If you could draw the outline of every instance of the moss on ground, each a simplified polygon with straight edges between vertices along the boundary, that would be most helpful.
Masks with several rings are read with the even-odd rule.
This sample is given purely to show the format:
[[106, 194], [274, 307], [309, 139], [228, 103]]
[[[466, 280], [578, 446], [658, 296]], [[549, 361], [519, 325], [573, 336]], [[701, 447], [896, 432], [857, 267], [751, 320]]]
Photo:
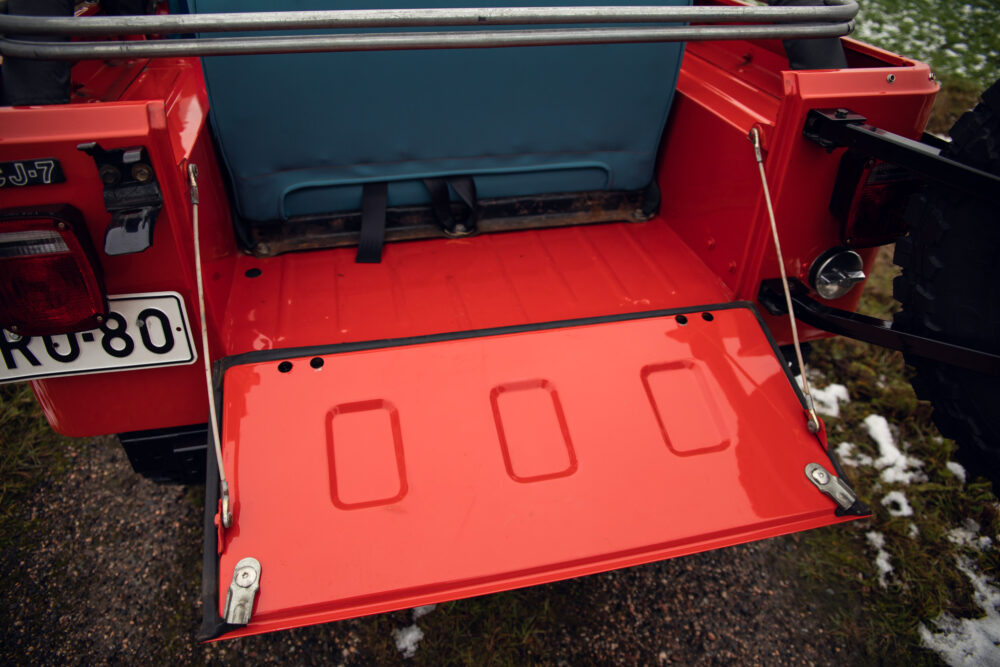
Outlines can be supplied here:
[[31, 518], [22, 516], [20, 502], [44, 480], [60, 475], [65, 468], [67, 447], [72, 446], [72, 440], [55, 434], [50, 428], [42, 415], [29, 385], [25, 384], [0, 385], [0, 546], [5, 547], [14, 539], [20, 539], [30, 531], [25, 530]]
[[[861, 648], [871, 664], [939, 664], [939, 657], [923, 648], [918, 631], [944, 612], [959, 618], [978, 618], [984, 613], [975, 602], [969, 579], [957, 569], [958, 558], [971, 558], [979, 571], [993, 577], [1000, 571], [1000, 558], [995, 548], [981, 550], [950, 540], [951, 531], [969, 526], [970, 519], [979, 526], [978, 535], [995, 540], [1000, 530], [997, 499], [987, 481], [970, 479], [965, 484], [946, 466], [953, 457], [955, 443], [941, 437], [931, 420], [932, 407], [914, 396], [901, 354], [847, 339], [833, 339], [813, 344], [812, 369], [820, 386], [835, 382], [846, 385], [852, 402], [842, 406], [839, 418], [826, 418], [832, 447], [847, 441], [854, 445], [854, 458], [878, 459], [880, 453], [863, 422], [871, 414], [884, 416], [892, 426], [895, 443], [906, 454], [923, 462], [917, 469], [927, 478], [907, 484], [886, 482], [876, 465], [863, 465], [846, 468], [856, 491], [875, 510], [872, 519], [809, 533], [803, 538], [808, 555], [799, 565], [817, 597], [830, 590], [846, 602], [832, 612], [832, 620], [840, 633]], [[885, 318], [900, 307], [891, 297], [891, 249], [882, 249], [876, 271], [865, 290], [861, 311]], [[883, 587], [875, 564], [876, 552], [866, 535], [870, 530], [883, 534], [892, 569]], [[913, 510], [913, 516], [894, 516], [881, 501], [892, 491], [903, 492]]]

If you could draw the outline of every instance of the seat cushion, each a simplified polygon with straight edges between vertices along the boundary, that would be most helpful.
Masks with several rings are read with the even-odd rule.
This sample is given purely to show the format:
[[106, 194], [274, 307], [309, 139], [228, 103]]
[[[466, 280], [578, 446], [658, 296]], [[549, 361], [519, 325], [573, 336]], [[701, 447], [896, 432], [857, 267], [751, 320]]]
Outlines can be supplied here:
[[[671, 43], [205, 57], [203, 63], [210, 99], [212, 123], [233, 182], [238, 212], [247, 221], [266, 221], [360, 209], [363, 182], [389, 181], [389, 206], [420, 204], [430, 200], [420, 179], [462, 174], [474, 176], [481, 198], [597, 190], [637, 190], [651, 183], [658, 144], [672, 98], [684, 45]], [[189, 0], [192, 12], [470, 6], [468, 0], [383, 0], [376, 4], [337, 4], [324, 0]], [[508, 0], [488, 6], [575, 4]], [[688, 5], [689, 0], [677, 0], [663, 4]]]

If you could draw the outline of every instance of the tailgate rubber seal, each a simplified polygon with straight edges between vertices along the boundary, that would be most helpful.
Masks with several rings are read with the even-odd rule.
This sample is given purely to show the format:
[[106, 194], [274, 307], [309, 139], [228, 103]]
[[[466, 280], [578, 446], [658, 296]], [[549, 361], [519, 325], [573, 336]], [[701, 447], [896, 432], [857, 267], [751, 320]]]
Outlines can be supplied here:
[[319, 345], [259, 350], [224, 357], [216, 363], [216, 386], [221, 388], [222, 378], [231, 367], [240, 365], [377, 349], [512, 334], [661, 317], [744, 308], [752, 313], [781, 364], [803, 407], [807, 406], [805, 400], [771, 332], [754, 303], [747, 301], [734, 301], [721, 303], [666, 309], [543, 322], [406, 337]]

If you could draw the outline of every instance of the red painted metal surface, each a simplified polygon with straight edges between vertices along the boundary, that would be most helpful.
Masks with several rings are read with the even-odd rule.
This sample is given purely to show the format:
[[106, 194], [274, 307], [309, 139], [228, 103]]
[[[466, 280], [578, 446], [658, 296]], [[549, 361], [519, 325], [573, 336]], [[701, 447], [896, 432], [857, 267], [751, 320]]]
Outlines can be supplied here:
[[220, 565], [219, 602], [222, 606], [236, 561], [251, 555], [262, 563], [261, 585], [251, 624], [224, 636], [252, 634], [419, 605], [577, 576], [835, 523], [834, 504], [806, 479], [803, 468], [810, 462], [828, 463], [818, 440], [807, 431], [800, 402], [751, 309], [742, 307], [689, 313], [685, 324], [673, 315], [321, 355], [322, 367], [308, 357], [291, 359], [291, 369], [283, 373], [277, 359], [234, 366], [224, 374], [224, 457], [234, 498], [234, 525], [225, 534]]
[[[111, 216], [104, 207], [101, 182], [93, 160], [76, 146], [95, 140], [105, 149], [145, 146], [149, 151], [165, 202], [155, 227], [152, 247], [139, 254], [110, 257], [99, 252], [108, 293], [117, 294], [170, 290], [183, 294], [192, 326], [198, 326], [189, 204], [184, 170], [189, 159], [199, 164], [202, 188], [203, 242], [211, 335], [218, 341], [236, 253], [222, 181], [206, 128], [207, 98], [197, 60], [172, 59], [157, 61], [126, 61], [111, 65], [87, 61], [74, 66], [74, 79], [80, 83], [69, 106], [0, 108], [0, 161], [48, 157], [59, 159], [66, 176], [66, 182], [0, 191], [0, 208], [69, 203], [81, 211], [95, 248], [103, 248], [103, 237]], [[205, 422], [208, 413], [202, 373], [197, 365], [35, 381], [33, 387], [52, 427], [66, 435], [85, 436]], [[102, 409], [94, 409], [93, 396], [103, 397]]]
[[[706, 307], [710, 321], [695, 310], [683, 326], [672, 315], [323, 355], [321, 369], [290, 352], [291, 372], [281, 373], [276, 360], [234, 366], [225, 375], [224, 454], [234, 493], [236, 522], [222, 543], [220, 604], [236, 561], [250, 555], [262, 562], [261, 592], [252, 625], [229, 636], [310, 624], [545, 582], [835, 523], [832, 504], [804, 478], [805, 463], [826, 461], [822, 449], [805, 430], [800, 404], [751, 310]], [[755, 298], [759, 281], [778, 275], [747, 132], [760, 127], [789, 274], [802, 277], [816, 256], [839, 241], [838, 226], [826, 209], [839, 158], [801, 139], [801, 126], [810, 107], [849, 107], [879, 126], [914, 138], [921, 132], [937, 87], [925, 66], [847, 40], [849, 61], [857, 70], [790, 72], [776, 42], [689, 44], [660, 155], [661, 214], [652, 221], [388, 244], [381, 265], [356, 264], [350, 248], [257, 259], [237, 252], [224, 182], [207, 128], [207, 97], [197, 59], [77, 64], [73, 104], [0, 110], [0, 161], [56, 156], [68, 176], [65, 184], [2, 191], [2, 207], [69, 202], [81, 210], [98, 248], [108, 221], [94, 164], [76, 145], [97, 140], [104, 148], [148, 147], [165, 199], [151, 249], [139, 255], [101, 258], [110, 293], [175, 290], [184, 296], [192, 325], [198, 327], [186, 166], [194, 161], [200, 170], [202, 246], [212, 358], [282, 348], [350, 343], [579, 318], [599, 318]], [[91, 435], [205, 422], [208, 408], [199, 365], [38, 381], [33, 385], [51, 423], [64, 434]], [[788, 342], [786, 321], [767, 319], [781, 343]], [[834, 305], [853, 308], [858, 290]]]
[[[827, 209], [843, 149], [829, 153], [800, 136], [808, 109], [845, 107], [867, 116], [872, 124], [911, 138], [918, 138], [927, 120], [938, 87], [927, 66], [846, 39], [848, 61], [866, 69], [787, 71], [779, 42], [691, 43], [687, 48], [670, 121], [664, 139], [658, 171], [664, 198], [661, 214], [691, 248], [742, 299], [754, 300], [761, 281], [779, 276], [759, 177], [747, 133], [756, 125], [763, 132], [764, 157], [788, 274], [807, 281], [810, 265], [822, 252], [841, 243], [839, 225]], [[781, 344], [791, 342], [786, 319], [765, 317]], [[862, 290], [856, 289], [830, 305], [854, 311]], [[827, 335], [822, 332], [800, 325], [800, 336], [806, 340]], [[870, 269], [875, 249], [860, 250]]]
[[634, 312], [731, 301], [732, 293], [705, 267], [663, 220], [556, 228], [524, 232], [387, 244], [380, 264], [356, 264], [354, 247], [294, 254], [265, 259], [241, 256], [225, 320], [225, 350], [230, 355], [257, 350], [392, 338]]
[[[913, 137], [923, 125], [936, 87], [924, 66], [848, 40], [850, 62], [870, 69], [788, 73], [777, 42], [688, 45], [658, 172], [664, 201], [660, 218], [610, 241], [611, 268], [603, 262], [606, 239], [569, 230], [543, 237], [513, 234], [493, 237], [464, 256], [456, 250], [462, 242], [389, 244], [383, 269], [353, 267], [348, 251], [303, 253], [272, 260], [254, 260], [237, 252], [224, 184], [207, 129], [207, 99], [197, 59], [80, 63], [74, 67], [75, 93], [69, 106], [0, 108], [0, 160], [56, 156], [68, 174], [66, 184], [3, 191], [2, 207], [70, 202], [81, 209], [98, 248], [108, 221], [94, 164], [75, 147], [83, 141], [98, 141], [107, 148], [147, 145], [166, 200], [150, 250], [139, 255], [101, 258], [110, 293], [175, 290], [184, 296], [192, 323], [196, 326], [190, 215], [183, 170], [190, 160], [200, 165], [201, 219], [212, 358], [261, 348], [435, 332], [470, 326], [490, 326], [702, 303], [705, 289], [752, 300], [760, 280], [777, 275], [747, 133], [754, 125], [761, 126], [789, 273], [803, 277], [814, 257], [838, 241], [838, 228], [825, 208], [840, 154], [829, 155], [800, 138], [801, 121], [808, 106], [850, 106], [884, 127]], [[207, 419], [204, 392], [195, 366], [48, 380], [33, 383], [51, 424], [65, 434], [88, 435], [203, 422]], [[112, 396], [117, 409], [95, 411], [86, 396]], [[768, 319], [781, 343], [788, 342], [786, 322]], [[263, 268], [263, 276], [253, 282], [242, 275], [250, 266]], [[859, 289], [835, 305], [853, 308]], [[465, 262], [484, 262], [494, 270], [480, 271]], [[634, 245], [637, 259], [623, 259]], [[807, 329], [806, 339], [824, 334]], [[670, 273], [669, 286], [658, 274]], [[659, 230], [666, 223], [676, 235]]]

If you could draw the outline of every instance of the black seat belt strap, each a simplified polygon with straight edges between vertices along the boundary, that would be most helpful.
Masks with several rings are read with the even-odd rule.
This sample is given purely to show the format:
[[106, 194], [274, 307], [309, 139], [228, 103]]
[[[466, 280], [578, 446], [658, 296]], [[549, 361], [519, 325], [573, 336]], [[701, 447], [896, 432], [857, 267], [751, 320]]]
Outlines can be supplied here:
[[[431, 197], [432, 207], [435, 217], [446, 235], [453, 236], [462, 236], [471, 234], [476, 232], [479, 212], [477, 192], [474, 180], [469, 176], [453, 176], [455, 177], [422, 179]], [[456, 221], [452, 215], [449, 185], [468, 208], [468, 213], [464, 220]]]
[[376, 182], [364, 184], [362, 195], [362, 218], [359, 243], [355, 262], [362, 263], [379, 263], [381, 259], [382, 248], [384, 240], [386, 221], [387, 193], [387, 182]]
[[446, 231], [450, 231], [454, 229], [455, 225], [451, 212], [451, 205], [449, 192], [447, 182], [442, 178], [426, 178], [423, 182], [430, 195], [433, 214], [439, 225]]

